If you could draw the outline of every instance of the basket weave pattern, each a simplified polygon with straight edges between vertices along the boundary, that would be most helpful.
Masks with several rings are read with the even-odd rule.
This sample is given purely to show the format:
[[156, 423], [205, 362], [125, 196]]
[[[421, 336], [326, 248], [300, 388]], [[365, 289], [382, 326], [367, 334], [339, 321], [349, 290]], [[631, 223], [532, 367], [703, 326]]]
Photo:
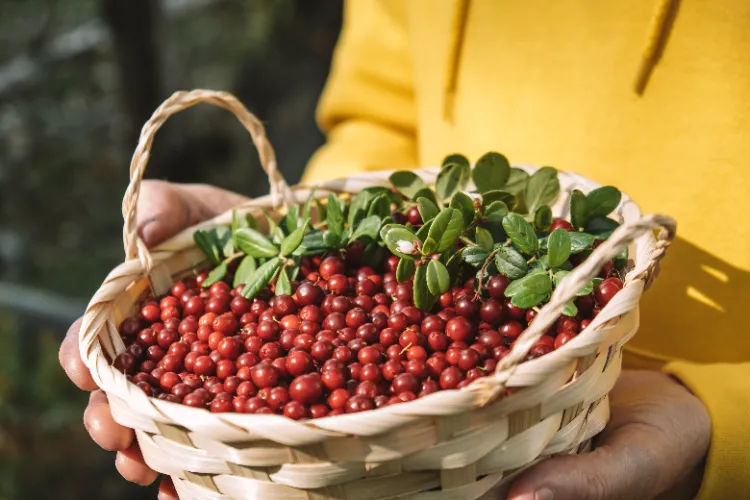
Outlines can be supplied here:
[[[110, 364], [125, 348], [116, 326], [135, 311], [139, 300], [147, 293], [163, 294], [175, 280], [205, 264], [205, 257], [192, 240], [194, 230], [230, 224], [231, 212], [188, 229], [154, 249], [147, 249], [137, 236], [135, 217], [141, 180], [156, 131], [174, 113], [204, 101], [232, 111], [252, 136], [270, 180], [271, 194], [245, 203], [237, 210], [260, 217], [260, 208], [278, 212], [280, 205], [304, 201], [311, 190], [304, 186], [289, 188], [277, 170], [275, 156], [260, 122], [229, 94], [204, 90], [176, 93], [161, 105], [144, 127], [131, 164], [131, 181], [123, 201], [125, 261], [110, 273], [92, 299], [84, 316], [79, 343], [81, 354], [97, 384], [107, 393], [115, 421], [134, 429], [147, 465], [172, 477], [181, 499], [368, 499], [407, 498], [420, 500], [498, 498], [515, 473], [551, 454], [583, 452], [591, 438], [603, 429], [610, 415], [607, 395], [620, 373], [622, 348], [639, 327], [638, 300], [658, 273], [658, 264], [675, 235], [675, 222], [667, 216], [641, 216], [638, 206], [625, 196], [616, 214], [624, 224], [563, 282], [491, 376], [479, 379], [463, 390], [441, 391], [414, 401], [365, 412], [297, 422], [278, 415], [218, 414], [149, 397]], [[623, 288], [582, 333], [556, 351], [531, 361], [522, 362], [535, 342], [543, 335], [575, 293], [626, 245], [632, 260]], [[356, 193], [367, 186], [387, 184], [389, 172], [373, 172], [317, 185], [316, 195], [322, 198], [331, 193]], [[562, 193], [552, 211], [564, 216], [570, 190], [590, 191], [598, 185], [575, 174], [560, 173]], [[417, 171], [427, 184], [434, 181], [438, 169]], [[660, 227], [658, 240], [652, 235]]]

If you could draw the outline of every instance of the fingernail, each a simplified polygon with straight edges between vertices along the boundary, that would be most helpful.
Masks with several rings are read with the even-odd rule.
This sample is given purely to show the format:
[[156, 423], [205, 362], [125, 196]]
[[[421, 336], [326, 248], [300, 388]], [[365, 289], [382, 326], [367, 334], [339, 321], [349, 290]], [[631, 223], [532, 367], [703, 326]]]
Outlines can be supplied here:
[[534, 500], [554, 500], [554, 495], [553, 491], [547, 488], [543, 488], [536, 491], [534, 496]]

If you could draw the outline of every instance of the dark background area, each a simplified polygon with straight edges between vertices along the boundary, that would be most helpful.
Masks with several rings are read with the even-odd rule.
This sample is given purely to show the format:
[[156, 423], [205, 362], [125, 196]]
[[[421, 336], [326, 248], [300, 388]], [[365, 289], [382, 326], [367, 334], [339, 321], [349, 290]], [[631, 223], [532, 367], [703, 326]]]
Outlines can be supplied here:
[[[127, 182], [129, 161], [141, 126], [162, 100], [178, 89], [207, 88], [231, 91], [265, 122], [282, 171], [290, 184], [298, 181], [306, 161], [323, 139], [314, 122], [314, 111], [341, 24], [341, 0], [3, 0], [0, 7], [0, 342], [0, 499], [156, 498], [155, 490], [137, 487], [120, 478], [114, 467], [114, 454], [98, 449], [83, 429], [82, 414], [87, 397], [68, 381], [57, 362], [57, 349], [70, 321], [79, 314], [108, 271], [123, 259], [120, 204]], [[202, 106], [175, 116], [159, 134], [146, 177], [182, 182], [207, 182], [254, 196], [268, 191], [249, 136], [227, 111]]]

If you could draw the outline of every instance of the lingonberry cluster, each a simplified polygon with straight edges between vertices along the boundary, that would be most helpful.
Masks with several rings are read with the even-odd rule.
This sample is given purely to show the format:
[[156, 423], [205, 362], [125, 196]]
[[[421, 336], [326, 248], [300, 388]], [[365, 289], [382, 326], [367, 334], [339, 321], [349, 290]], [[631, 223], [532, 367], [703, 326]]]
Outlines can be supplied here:
[[[354, 242], [342, 254], [302, 258], [301, 281], [292, 283], [294, 294], [272, 296], [272, 285], [254, 300], [242, 297], [242, 283], [233, 289], [223, 280], [202, 289], [207, 272], [181, 280], [172, 287], [170, 294], [156, 300], [145, 300], [138, 313], [124, 320], [119, 328], [128, 348], [115, 359], [114, 365], [149, 396], [194, 407], [209, 408], [212, 412], [277, 413], [296, 420], [357, 412], [408, 401], [442, 390], [460, 389], [476, 379], [491, 373], [538, 311], [514, 306], [504, 295], [511, 280], [495, 274], [487, 283], [487, 298], [476, 300], [474, 277], [440, 295], [434, 312], [425, 313], [413, 305], [413, 279], [397, 282], [398, 256], [388, 255], [380, 271], [359, 263], [362, 243]], [[563, 317], [531, 348], [529, 360], [556, 350], [576, 336], [622, 287], [619, 277], [609, 277], [600, 281], [592, 293], [577, 298], [578, 317]], [[566, 228], [565, 220], [555, 223]]]
[[[116, 357], [113, 365], [150, 396], [215, 412], [274, 413], [302, 419], [357, 412], [413, 400], [441, 390], [462, 389], [476, 379], [491, 374], [564, 277], [620, 225], [609, 216], [622, 199], [619, 191], [611, 186], [570, 194], [570, 220], [553, 218], [551, 206], [561, 192], [557, 171], [547, 166], [531, 174], [514, 167], [499, 153], [487, 153], [472, 166], [461, 154], [447, 157], [432, 188], [413, 172], [396, 172], [390, 176], [392, 187], [368, 187], [352, 198], [330, 194], [325, 201], [315, 199], [314, 190], [303, 205], [290, 206], [280, 221], [268, 216], [262, 231], [254, 219], [234, 213], [231, 226], [195, 231], [195, 241], [214, 267], [175, 284], [168, 295], [140, 303], [140, 311], [119, 325], [127, 349]], [[527, 359], [535, 359], [563, 346], [581, 332], [623, 286], [620, 277], [628, 258], [626, 250], [602, 269], [600, 277], [586, 283], [564, 309], [560, 318], [531, 349]], [[467, 192], [470, 177], [475, 187]]]

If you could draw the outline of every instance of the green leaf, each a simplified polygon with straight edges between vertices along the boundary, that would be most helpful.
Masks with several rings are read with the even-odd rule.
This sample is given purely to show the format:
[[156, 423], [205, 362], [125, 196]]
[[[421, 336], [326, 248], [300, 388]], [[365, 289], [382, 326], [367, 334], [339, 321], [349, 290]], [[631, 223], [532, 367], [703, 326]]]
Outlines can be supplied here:
[[278, 225], [274, 230], [272, 234], [272, 243], [277, 246], [280, 245], [283, 240], [286, 236], [283, 230], [281, 225]]
[[422, 217], [423, 222], [427, 222], [437, 216], [439, 212], [439, 208], [433, 202], [428, 199], [420, 196], [417, 200], [418, 208], [419, 212]]
[[436, 241], [432, 238], [428, 236], [423, 244], [422, 251], [422, 255], [430, 255], [436, 251], [438, 245]]
[[538, 305], [545, 300], [552, 290], [552, 282], [548, 274], [544, 273], [534, 273], [527, 276], [510, 284], [506, 290], [505, 295], [511, 297], [512, 304], [525, 309]]
[[324, 244], [325, 244], [326, 248], [331, 249], [337, 249], [341, 247], [341, 239], [340, 235], [336, 233], [329, 230], [324, 231], [322, 236]]
[[476, 212], [474, 203], [471, 197], [462, 192], [456, 192], [452, 198], [450, 203], [450, 207], [460, 210], [464, 218], [464, 225], [468, 226], [473, 222]]
[[601, 216], [595, 216], [587, 221], [585, 228], [585, 232], [589, 233], [601, 239], [607, 239], [612, 233], [620, 224], [616, 221], [607, 217]]
[[423, 242], [427, 240], [430, 229], [434, 220], [434, 218], [425, 223], [417, 230], [416, 235], [419, 240]]
[[524, 284], [520, 278], [519, 280], [515, 280], [510, 283], [503, 294], [507, 297], [511, 297], [519, 293], [523, 290]]
[[503, 219], [509, 212], [507, 205], [501, 201], [493, 201], [489, 206], [485, 208], [484, 213], [484, 217], [488, 222], [493, 223], [500, 223]]
[[482, 194], [482, 206], [486, 208], [492, 203], [496, 201], [503, 201], [510, 211], [516, 206], [518, 201], [516, 197], [512, 194], [506, 191], [490, 191]]
[[227, 258], [234, 254], [234, 242], [233, 235], [230, 228], [224, 226], [220, 226], [210, 230], [214, 238], [218, 243], [224, 257]]
[[549, 236], [547, 245], [548, 247], [548, 254], [547, 258], [549, 266], [552, 268], [558, 267], [568, 259], [571, 253], [571, 242], [570, 233], [560, 228], [553, 231]]
[[537, 231], [542, 232], [547, 232], [550, 228], [553, 220], [553, 216], [551, 208], [547, 205], [541, 205], [536, 211], [534, 215], [534, 226]]
[[464, 190], [468, 182], [469, 174], [469, 170], [468, 166], [454, 164], [450, 164], [440, 170], [436, 182], [436, 191], [439, 198], [443, 200], [449, 200], [456, 192]]
[[299, 205], [292, 205], [289, 209], [283, 220], [284, 226], [286, 230], [286, 234], [291, 234], [298, 227], [299, 217]]
[[528, 273], [528, 265], [525, 258], [516, 250], [511, 247], [498, 246], [496, 255], [495, 256], [495, 262], [498, 272], [512, 280], [523, 278]]
[[437, 297], [430, 292], [427, 282], [427, 265], [421, 265], [416, 269], [413, 286], [413, 297], [415, 306], [425, 312], [430, 311], [434, 305], [437, 299]]
[[397, 171], [390, 175], [389, 180], [394, 187], [405, 196], [410, 199], [415, 196], [418, 191], [426, 187], [426, 185], [422, 179], [416, 174], [410, 171]]
[[542, 273], [547, 274], [549, 269], [546, 259], [538, 259], [527, 265], [529, 269], [528, 274], [538, 273]]
[[383, 218], [389, 215], [391, 211], [390, 208], [391, 203], [389, 197], [384, 194], [376, 196], [370, 205], [367, 212], [367, 216], [369, 217], [374, 215]]
[[239, 229], [244, 227], [248, 227], [248, 222], [246, 217], [240, 217], [238, 212], [236, 209], [232, 211], [232, 215], [231, 230], [233, 234]]
[[286, 295], [292, 295], [292, 289], [289, 277], [286, 269], [282, 268], [280, 272], [277, 280], [275, 286], [275, 296]]
[[193, 238], [196, 244], [213, 264], [218, 265], [221, 261], [221, 249], [218, 242], [215, 239], [208, 231], [198, 230], [194, 232]]
[[216, 283], [223, 280], [226, 276], [228, 270], [226, 262], [222, 262], [216, 267], [210, 271], [206, 278], [201, 285], [204, 289]]
[[480, 193], [495, 190], [499, 190], [505, 186], [510, 176], [510, 165], [506, 157], [501, 154], [494, 152], [489, 152], [478, 159], [472, 173], [472, 177], [477, 188]]
[[233, 287], [236, 287], [241, 284], [246, 282], [250, 275], [256, 270], [257, 266], [255, 259], [251, 256], [248, 255], [243, 258], [238, 267], [235, 273], [233, 283]]
[[579, 190], [574, 190], [571, 192], [570, 205], [571, 223], [577, 231], [585, 226], [587, 217], [586, 196]]
[[323, 237], [323, 231], [319, 230], [314, 230], [305, 234], [300, 245], [294, 253], [293, 251], [293, 255], [307, 255], [324, 253], [329, 248], [326, 244]]
[[[570, 272], [566, 270], [561, 270], [554, 273], [553, 280], [555, 287], [559, 286], [562, 281]], [[576, 295], [579, 296], [583, 296], [592, 293], [593, 289], [593, 281], [588, 281], [584, 286], [584, 287], [579, 290]]]
[[449, 164], [455, 164], [462, 165], [468, 167], [470, 166], [470, 162], [464, 155], [458, 154], [452, 154], [445, 157], [442, 162], [440, 167], [444, 167]]
[[533, 227], [519, 214], [511, 213], [506, 216], [502, 222], [503, 227], [512, 241], [521, 252], [527, 255], [532, 255], [538, 251], [538, 239]]
[[503, 188], [503, 190], [514, 195], [525, 192], [529, 178], [529, 174], [523, 169], [511, 167], [509, 177], [507, 182]]
[[[316, 199], [315, 202], [317, 209], [317, 219], [318, 221], [322, 221], [327, 219], [327, 208], [322, 202], [320, 199]], [[350, 218], [352, 214], [352, 209], [350, 207]]]
[[371, 215], [361, 220], [356, 227], [352, 235], [349, 239], [349, 242], [359, 239], [368, 239], [373, 241], [377, 240], [381, 224], [381, 218], [376, 215]]
[[256, 258], [263, 257], [273, 257], [279, 254], [279, 249], [264, 236], [259, 232], [250, 228], [242, 228], [237, 231], [235, 235], [235, 239], [239, 247], [243, 252]]
[[450, 276], [453, 277], [457, 276], [460, 268], [462, 264], [463, 253], [467, 247], [463, 247], [449, 257], [447, 263], [445, 264]]
[[436, 252], [441, 254], [454, 246], [464, 228], [463, 216], [459, 210], [448, 207], [443, 209], [433, 220], [433, 223], [428, 233], [428, 237], [432, 238], [438, 243]]
[[570, 300], [564, 307], [561, 314], [565, 316], [571, 317], [575, 317], [578, 313], [578, 309], [574, 301]]
[[315, 194], [318, 187], [313, 187], [306, 200], [301, 212], [300, 217], [303, 220], [307, 219], [311, 219], [311, 210], [312, 204], [315, 198]]
[[285, 237], [280, 246], [280, 255], [287, 256], [291, 254], [300, 246], [304, 235], [310, 221], [309, 219], [304, 221], [301, 226], [293, 230], [289, 236]]
[[534, 213], [538, 207], [552, 203], [558, 195], [560, 191], [560, 187], [557, 170], [551, 167], [543, 167], [532, 174], [528, 181], [525, 192], [525, 200], [529, 213]]
[[[263, 213], [267, 223], [268, 228], [268, 232], [269, 234], [273, 233], [277, 226], [277, 224], [270, 213], [264, 209], [261, 209], [262, 213]], [[257, 230], [257, 227], [252, 228]]]
[[571, 241], [571, 254], [579, 253], [590, 249], [596, 238], [592, 235], [586, 233], [580, 232], [573, 232], [569, 234]]
[[414, 255], [401, 253], [398, 249], [398, 241], [404, 241], [412, 244], [419, 239], [409, 230], [402, 226], [395, 226], [387, 229], [385, 233], [384, 241], [389, 250], [394, 254], [404, 259], [414, 259]]
[[488, 252], [492, 250], [494, 243], [491, 233], [488, 230], [481, 227], [475, 227], [475, 240], [478, 246], [483, 248], [488, 251]]
[[593, 190], [586, 196], [586, 203], [587, 217], [600, 216], [607, 216], [617, 208], [621, 200], [621, 192], [616, 188], [612, 186], [604, 186]]
[[410, 279], [414, 275], [415, 271], [415, 261], [407, 259], [400, 259], [399, 263], [396, 270], [396, 280], [399, 282], [404, 282]]
[[344, 223], [344, 217], [340, 202], [334, 194], [330, 194], [328, 197], [327, 212], [327, 230], [337, 235], [341, 235], [343, 233]]
[[275, 256], [256, 269], [248, 278], [242, 291], [242, 295], [246, 298], [253, 298], [269, 284], [277, 272], [283, 260]]
[[376, 195], [373, 194], [371, 190], [366, 189], [360, 192], [352, 201], [349, 208], [348, 218], [347, 222], [350, 227], [354, 227], [359, 220], [363, 219], [367, 214], [369, 206]]
[[412, 199], [415, 200], [421, 197], [425, 198], [429, 200], [437, 206], [438, 205], [438, 201], [434, 191], [427, 187], [420, 190], [416, 193]]
[[432, 260], [428, 263], [426, 275], [428, 288], [432, 295], [436, 295], [437, 296], [448, 291], [450, 287], [450, 277], [448, 271], [443, 263], [437, 260]]
[[481, 246], [470, 246], [464, 248], [461, 257], [464, 262], [475, 267], [480, 267], [486, 260], [489, 255], [489, 251]]

